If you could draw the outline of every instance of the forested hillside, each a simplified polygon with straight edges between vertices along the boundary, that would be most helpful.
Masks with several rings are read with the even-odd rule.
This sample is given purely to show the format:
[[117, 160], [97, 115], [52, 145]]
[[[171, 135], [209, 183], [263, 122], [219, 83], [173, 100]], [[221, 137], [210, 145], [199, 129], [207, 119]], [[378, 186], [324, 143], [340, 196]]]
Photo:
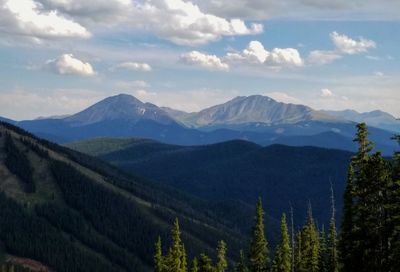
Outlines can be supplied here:
[[[336, 203], [332, 186], [331, 190], [331, 209], [329, 226], [327, 230], [315, 220], [311, 205], [309, 205], [305, 224], [300, 228], [294, 228], [292, 213], [290, 213], [289, 226], [285, 212], [281, 218], [281, 231], [278, 244], [273, 251], [265, 236], [264, 211], [261, 198], [257, 202], [254, 220], [246, 223], [252, 226], [250, 244], [246, 251], [241, 250], [235, 266], [230, 266], [226, 258], [226, 253], [229, 246], [222, 240], [218, 242], [217, 255], [213, 258], [205, 254], [201, 254], [191, 259], [187, 258], [184, 244], [181, 240], [181, 236], [178, 219], [176, 219], [171, 235], [173, 240], [167, 252], [163, 253], [161, 237], [155, 243], [154, 267], [156, 272], [176, 271], [181, 272], [223, 272], [227, 271], [250, 272], [350, 272], [358, 271], [365, 272], [392, 272], [399, 271], [400, 259], [400, 152], [395, 152], [392, 161], [385, 160], [380, 151], [373, 151], [373, 145], [368, 138], [368, 132], [365, 124], [358, 124], [355, 140], [358, 144], [358, 151], [349, 164], [349, 168], [344, 199], [344, 216], [341, 222], [341, 229], [338, 236], [335, 216], [336, 210]], [[393, 138], [400, 144], [400, 134]]]
[[[184, 228], [183, 239], [188, 246], [188, 257], [204, 252], [215, 252], [215, 241], [222, 239], [229, 241], [231, 248], [240, 248], [246, 236], [235, 231], [229, 217], [221, 217], [217, 207], [211, 208], [207, 203], [174, 190], [160, 187], [150, 181], [124, 174], [115, 168], [98, 160], [39, 139], [9, 124], [0, 123], [0, 240], [7, 254], [39, 261], [57, 271], [151, 271], [153, 250], [152, 245], [158, 235], [168, 241], [169, 228], [174, 218], [179, 217]], [[233, 251], [229, 258], [235, 258], [237, 253]]]
[[[248, 233], [249, 225], [243, 222], [251, 219], [253, 205], [260, 195], [266, 202], [267, 225], [274, 225], [266, 232], [271, 242], [276, 243], [275, 234], [279, 229], [279, 222], [282, 211], [288, 212], [291, 204], [294, 210], [295, 225], [300, 226], [305, 222], [308, 202], [311, 202], [316, 220], [321, 224], [329, 225], [329, 217], [325, 212], [330, 209], [330, 186], [332, 182], [335, 192], [335, 197], [341, 201], [345, 186], [345, 181], [347, 173], [347, 166], [352, 154], [349, 152], [311, 147], [291, 147], [279, 145], [264, 147], [245, 141], [233, 141], [204, 146], [193, 146], [189, 147], [164, 144], [148, 140], [128, 139], [107, 139], [103, 138], [80, 142], [69, 145], [73, 148], [96, 155], [100, 158], [110, 162], [128, 172], [139, 174], [165, 184], [170, 185], [210, 201], [218, 201], [227, 206], [236, 207], [237, 212], [231, 215], [238, 222], [238, 226], [244, 231]], [[342, 204], [339, 200], [337, 218], [340, 219]], [[244, 215], [247, 220], [243, 220]]]

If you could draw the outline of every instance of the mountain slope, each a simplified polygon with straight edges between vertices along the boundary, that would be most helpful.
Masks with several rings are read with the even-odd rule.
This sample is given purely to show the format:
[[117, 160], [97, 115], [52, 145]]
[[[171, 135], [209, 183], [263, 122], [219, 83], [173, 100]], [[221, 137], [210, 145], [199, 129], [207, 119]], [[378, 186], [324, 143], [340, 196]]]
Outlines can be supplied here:
[[176, 112], [170, 111], [170, 114], [184, 123], [196, 127], [222, 125], [228, 125], [249, 123], [278, 124], [292, 124], [303, 121], [339, 121], [341, 120], [320, 112], [316, 111], [304, 105], [287, 104], [278, 102], [266, 96], [256, 95], [246, 97], [241, 96], [222, 104], [205, 109], [197, 113], [187, 114], [186, 115], [181, 112]]
[[[341, 199], [345, 184], [348, 163], [351, 156], [350, 152], [309, 147], [292, 147], [277, 145], [266, 147], [243, 141], [234, 141], [204, 146], [193, 146], [189, 147], [169, 145], [148, 141], [137, 142], [118, 150], [102, 151], [99, 157], [110, 162], [128, 172], [136, 172], [142, 175], [183, 190], [209, 200], [219, 199], [228, 205], [233, 200], [250, 205], [260, 196], [264, 199], [268, 216], [278, 221], [282, 211], [288, 211], [290, 201], [294, 207], [296, 224], [303, 223], [308, 201], [312, 203], [315, 216], [320, 224], [324, 223], [328, 224], [327, 212], [330, 206], [329, 198], [330, 182], [334, 184], [336, 198]], [[78, 148], [86, 143], [69, 145], [74, 148]], [[342, 207], [338, 206], [339, 215]], [[102, 140], [97, 139], [99, 146]], [[95, 146], [94, 140], [90, 143]]]
[[200, 200], [135, 176], [130, 176], [105, 163], [88, 156], [36, 138], [20, 129], [4, 123], [0, 123], [0, 244], [4, 244], [9, 254], [39, 261], [57, 271], [151, 271], [154, 242], [159, 234], [168, 243], [170, 225], [175, 217], [179, 217], [184, 231], [183, 239], [191, 250], [188, 255], [214, 251], [216, 241], [223, 239], [229, 243], [232, 257], [242, 245], [242, 235], [234, 230], [233, 222], [227, 217], [220, 216], [225, 212], [218, 205]]
[[122, 94], [110, 97], [109, 97], [80, 112], [63, 119], [73, 126], [82, 126], [108, 121], [123, 120], [127, 120], [131, 123], [136, 123], [145, 120], [151, 120], [164, 125], [176, 123], [169, 115], [158, 107], [150, 103], [144, 103], [130, 95]]
[[392, 131], [400, 132], [400, 121], [398, 120], [392, 115], [388, 113], [378, 110], [373, 111], [369, 112], [360, 113], [356, 111], [352, 110], [345, 110], [343, 111], [321, 111], [327, 114], [355, 122], [359, 123], [360, 122], [365, 122], [367, 125], [375, 127]]

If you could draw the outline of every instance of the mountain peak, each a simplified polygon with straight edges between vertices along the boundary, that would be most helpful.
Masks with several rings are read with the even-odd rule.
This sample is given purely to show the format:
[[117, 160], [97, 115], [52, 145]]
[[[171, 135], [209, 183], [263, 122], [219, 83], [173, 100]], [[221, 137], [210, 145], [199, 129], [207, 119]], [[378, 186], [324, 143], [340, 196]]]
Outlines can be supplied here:
[[149, 103], [144, 103], [132, 95], [124, 94], [120, 94], [106, 98], [84, 110], [76, 114], [66, 118], [64, 120], [69, 122], [76, 126], [88, 125], [104, 121], [114, 121], [121, 120], [128, 121], [131, 123], [136, 123], [142, 120], [153, 120], [163, 124], [176, 123], [173, 119], [169, 117], [167, 113], [153, 104]]
[[275, 100], [267, 96], [257, 95], [252, 95], [250, 96], [239, 96], [223, 104], [217, 105], [201, 111], [197, 114], [196, 123], [197, 126], [205, 126], [225, 124], [261, 123], [270, 124], [274, 124], [295, 123], [300, 121], [320, 119], [328, 118], [306, 106], [302, 105], [286, 104]]

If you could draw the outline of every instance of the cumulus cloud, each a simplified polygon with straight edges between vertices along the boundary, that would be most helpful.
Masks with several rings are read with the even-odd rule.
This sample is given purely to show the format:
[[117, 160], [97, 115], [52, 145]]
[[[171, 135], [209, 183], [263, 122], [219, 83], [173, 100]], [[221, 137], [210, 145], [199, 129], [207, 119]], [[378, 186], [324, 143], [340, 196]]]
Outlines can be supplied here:
[[304, 62], [299, 53], [297, 49], [291, 48], [275, 48], [271, 51], [266, 50], [262, 43], [258, 41], [251, 41], [245, 49], [241, 52], [231, 53], [227, 53], [225, 59], [228, 61], [238, 61], [251, 64], [264, 64], [268, 66], [277, 67], [298, 67], [303, 66]]
[[321, 90], [320, 96], [324, 98], [326, 98], [333, 97], [334, 95], [332, 91], [326, 88], [322, 89]]
[[191, 51], [191, 52], [181, 55], [180, 60], [184, 63], [191, 65], [194, 65], [202, 67], [211, 70], [227, 70], [229, 69], [229, 65], [223, 62], [220, 58], [215, 55], [210, 55], [197, 51]]
[[44, 9], [51, 10], [57, 10], [71, 17], [73, 17], [80, 21], [87, 23], [107, 23], [107, 25], [112, 25], [117, 24], [123, 21], [128, 17], [129, 11], [132, 7], [132, 3], [131, 0], [84, 0], [86, 1], [78, 0], [35, 0], [41, 3]]
[[26, 37], [38, 43], [40, 43], [42, 39], [67, 38], [75, 37], [82, 38], [88, 38], [92, 35], [85, 27], [74, 21], [65, 17], [56, 10], [43, 11], [41, 3], [31, 0], [0, 0], [0, 32], [4, 35], [10, 36]]
[[258, 34], [263, 31], [263, 25], [254, 23], [248, 27], [242, 19], [227, 19], [208, 13], [203, 12], [197, 5], [189, 1], [177, 0], [155, 0], [153, 1], [136, 1], [133, 8], [131, 20], [138, 27], [146, 29], [154, 32], [161, 37], [171, 41], [174, 43], [184, 45], [196, 45], [205, 44], [219, 39], [224, 36], [232, 36], [241, 35]]
[[351, 55], [364, 53], [368, 52], [369, 49], [376, 48], [376, 43], [372, 40], [368, 40], [362, 37], [357, 40], [351, 38], [346, 35], [337, 33], [337, 32], [330, 33], [330, 37], [335, 47], [333, 50], [315, 50], [310, 52], [307, 59], [310, 64], [321, 65], [332, 63], [334, 61], [341, 58], [345, 55]]
[[147, 63], [133, 62], [122, 62], [110, 68], [111, 71], [114, 71], [120, 69], [137, 71], [148, 72], [152, 71], [152, 67], [148, 64]]
[[369, 49], [374, 48], [376, 47], [376, 43], [374, 41], [365, 39], [361, 37], [357, 40], [355, 40], [345, 35], [338, 34], [337, 32], [332, 32], [330, 35], [331, 38], [338, 51], [344, 54], [358, 54], [367, 52]]
[[92, 76], [96, 74], [91, 64], [83, 61], [76, 58], [71, 54], [63, 54], [57, 58], [50, 60], [46, 62], [45, 68], [50, 70], [58, 74], [63, 75], [73, 75], [88, 76]]
[[354, 0], [350, 1], [346, 0], [282, 0], [278, 1], [274, 0], [232, 0], [228, 1], [222, 0], [194, 0], [199, 4], [201, 8], [207, 11], [211, 11], [220, 16], [233, 17], [237, 17], [249, 19], [266, 20], [276, 18], [280, 19], [284, 18], [297, 19], [333, 19], [337, 20], [372, 19], [378, 20], [400, 19], [400, 3], [396, 0], [383, 1], [369, 0]]

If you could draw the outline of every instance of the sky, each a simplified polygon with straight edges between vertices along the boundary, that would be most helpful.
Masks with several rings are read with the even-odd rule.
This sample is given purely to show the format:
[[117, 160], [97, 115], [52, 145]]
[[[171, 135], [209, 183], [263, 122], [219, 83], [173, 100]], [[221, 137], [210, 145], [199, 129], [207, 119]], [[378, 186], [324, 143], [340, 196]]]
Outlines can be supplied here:
[[131, 94], [143, 101], [187, 111], [196, 111], [241, 96], [257, 94], [266, 95], [283, 102], [309, 105], [313, 108], [335, 110], [352, 109], [362, 112], [380, 109], [400, 118], [400, 0], [190, 0], [0, 0], [0, 116], [18, 120], [75, 113], [106, 97], [121, 93]]

